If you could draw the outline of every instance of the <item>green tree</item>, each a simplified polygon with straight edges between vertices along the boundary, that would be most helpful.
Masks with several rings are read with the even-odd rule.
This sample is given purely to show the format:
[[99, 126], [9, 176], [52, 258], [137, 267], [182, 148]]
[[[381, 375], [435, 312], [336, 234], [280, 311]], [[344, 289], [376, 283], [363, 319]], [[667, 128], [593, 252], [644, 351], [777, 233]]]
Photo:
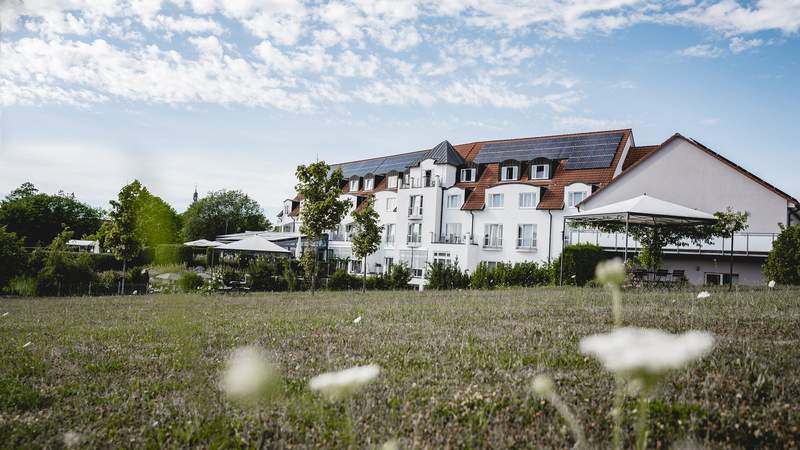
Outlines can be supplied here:
[[124, 283], [127, 266], [127, 262], [138, 256], [142, 249], [142, 244], [137, 235], [137, 212], [138, 200], [143, 188], [138, 181], [134, 181], [121, 189], [116, 200], [111, 200], [110, 203], [112, 208], [109, 214], [110, 219], [109, 224], [105, 229], [104, 241], [107, 249], [123, 262], [122, 292], [124, 295]]
[[729, 207], [725, 211], [721, 211], [714, 213], [717, 220], [712, 230], [713, 235], [730, 239], [730, 276], [729, 285], [732, 290], [733, 284], [734, 258], [733, 250], [734, 248], [734, 237], [736, 233], [746, 230], [748, 226], [747, 222], [750, 214], [747, 212], [738, 212]]
[[16, 233], [18, 237], [24, 239], [25, 245], [32, 246], [41, 246], [51, 242], [64, 228], [70, 228], [78, 237], [94, 233], [98, 230], [101, 224], [102, 210], [90, 206], [77, 200], [73, 194], [61, 192], [55, 195], [40, 193], [32, 183], [24, 183], [18, 188], [11, 192], [0, 204], [0, 225], [6, 226], [7, 231]]
[[[297, 166], [296, 175], [298, 182], [295, 190], [303, 197], [303, 202], [300, 212], [301, 223], [300, 232], [305, 235], [312, 248], [314, 258], [302, 259], [306, 273], [310, 272], [312, 276], [310, 288], [314, 292], [318, 275], [318, 254], [317, 247], [324, 232], [331, 230], [338, 226], [352, 204], [348, 201], [339, 198], [342, 193], [343, 178], [340, 169], [331, 171], [329, 166], [323, 160], [307, 166], [303, 165]], [[305, 266], [313, 263], [313, 269]]]
[[146, 188], [142, 187], [137, 199], [135, 207], [136, 212], [135, 223], [136, 235], [143, 246], [152, 247], [163, 244], [177, 243], [179, 239], [180, 227], [180, 219], [175, 210], [160, 197], [152, 195]]
[[362, 207], [356, 210], [353, 214], [355, 229], [355, 234], [352, 239], [352, 252], [355, 257], [362, 259], [363, 275], [362, 291], [366, 292], [366, 276], [367, 272], [366, 263], [366, 258], [377, 251], [381, 242], [383, 226], [378, 224], [379, 216], [374, 207], [374, 201], [372, 197], [368, 197]]
[[22, 273], [25, 267], [27, 260], [27, 255], [22, 245], [22, 241], [18, 238], [15, 233], [7, 231], [5, 226], [0, 226], [0, 292], [5, 287], [11, 278]]
[[214, 240], [218, 235], [243, 232], [249, 230], [263, 230], [270, 229], [271, 225], [264, 215], [262, 209], [259, 204], [241, 191], [237, 190], [221, 190], [211, 193], [195, 202], [182, 214], [183, 224], [181, 233], [184, 240], [190, 240], [203, 239]]
[[785, 228], [781, 225], [781, 233], [774, 242], [763, 269], [766, 280], [773, 280], [777, 283], [787, 285], [800, 285], [800, 225], [795, 225]]

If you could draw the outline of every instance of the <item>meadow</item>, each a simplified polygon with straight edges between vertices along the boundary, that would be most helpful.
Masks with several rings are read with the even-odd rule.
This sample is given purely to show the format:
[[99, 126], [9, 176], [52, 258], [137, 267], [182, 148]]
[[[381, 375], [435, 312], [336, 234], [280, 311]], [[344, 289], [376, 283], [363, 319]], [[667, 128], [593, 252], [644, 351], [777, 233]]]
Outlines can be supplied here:
[[[444, 292], [330, 292], [233, 296], [169, 295], [128, 297], [0, 299], [0, 448], [61, 448], [66, 434], [81, 448], [376, 448], [395, 438], [401, 448], [568, 448], [573, 439], [552, 406], [531, 394], [531, 380], [539, 373], [552, 375], [562, 399], [576, 411], [592, 448], [609, 447], [612, 423], [609, 411], [614, 399], [614, 379], [595, 361], [578, 353], [580, 338], [612, 329], [611, 300], [603, 289], [541, 288], [520, 290]], [[717, 338], [714, 350], [702, 360], [667, 375], [651, 406], [651, 447], [754, 448], [798, 448], [800, 436], [800, 290], [713, 291], [710, 298], [698, 300], [695, 292], [625, 292], [625, 325], [657, 328], [676, 333], [694, 329], [710, 331]], [[231, 350], [248, 344], [262, 347], [281, 369], [283, 380], [278, 399], [250, 406], [231, 403], [219, 389], [220, 373]], [[322, 372], [373, 363], [383, 367], [378, 379], [349, 400], [330, 404], [308, 389], [308, 379]], [[628, 448], [633, 445], [634, 399], [627, 400], [625, 427]]]

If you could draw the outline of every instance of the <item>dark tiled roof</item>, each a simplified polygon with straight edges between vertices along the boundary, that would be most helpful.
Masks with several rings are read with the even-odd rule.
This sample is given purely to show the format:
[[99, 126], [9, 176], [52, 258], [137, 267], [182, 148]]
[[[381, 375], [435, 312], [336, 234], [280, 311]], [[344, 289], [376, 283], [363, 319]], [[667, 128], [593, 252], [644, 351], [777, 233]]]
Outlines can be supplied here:
[[456, 166], [460, 166], [464, 164], [465, 160], [450, 143], [449, 141], [445, 140], [430, 150], [424, 159], [433, 159], [436, 163], [443, 164], [448, 164]]
[[641, 159], [655, 151], [660, 146], [656, 145], [651, 146], [631, 147], [625, 160], [623, 164], [623, 171], [626, 170]]

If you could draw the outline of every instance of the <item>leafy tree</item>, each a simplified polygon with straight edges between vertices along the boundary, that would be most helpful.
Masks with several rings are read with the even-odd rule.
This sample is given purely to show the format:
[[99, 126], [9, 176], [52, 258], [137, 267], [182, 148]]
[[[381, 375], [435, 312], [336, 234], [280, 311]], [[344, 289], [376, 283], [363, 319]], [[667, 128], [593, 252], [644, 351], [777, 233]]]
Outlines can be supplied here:
[[14, 232], [20, 238], [24, 239], [25, 245], [32, 246], [44, 245], [51, 242], [63, 229], [68, 228], [74, 231], [75, 235], [81, 236], [94, 233], [99, 229], [103, 212], [77, 200], [73, 194], [61, 192], [55, 195], [40, 193], [32, 183], [24, 183], [18, 188], [11, 192], [0, 204], [0, 225], [5, 225], [8, 232]]
[[22, 242], [14, 233], [6, 231], [6, 226], [0, 226], [0, 292], [3, 289], [11, 278], [22, 273], [27, 261], [27, 256], [23, 247]]
[[366, 258], [377, 251], [380, 245], [382, 236], [383, 226], [378, 224], [379, 216], [374, 207], [374, 202], [371, 196], [364, 200], [365, 204], [353, 213], [354, 223], [356, 232], [352, 239], [352, 250], [355, 257], [362, 259], [363, 263], [363, 278], [362, 291], [366, 292]]
[[412, 277], [410, 269], [408, 265], [404, 263], [400, 263], [392, 266], [389, 276], [388, 284], [391, 288], [396, 290], [403, 289], [407, 289]]
[[776, 283], [788, 285], [800, 285], [800, 225], [794, 225], [785, 228], [781, 225], [781, 233], [774, 242], [763, 269], [764, 273], [766, 279], [775, 281]]
[[65, 229], [55, 237], [46, 250], [46, 256], [42, 267], [37, 276], [37, 295], [52, 295], [73, 294], [81, 291], [87, 287], [93, 276], [93, 261], [88, 253], [75, 254], [67, 251], [67, 242], [75, 236], [73, 230]]
[[733, 287], [734, 256], [733, 255], [734, 235], [748, 228], [747, 222], [750, 214], [747, 212], [736, 212], [729, 207], [724, 211], [720, 211], [715, 213], [718, 222], [713, 226], [712, 231], [713, 235], [730, 239], [731, 250], [730, 259], [730, 287]]
[[258, 203], [240, 190], [220, 190], [211, 193], [195, 202], [182, 214], [183, 224], [181, 233], [184, 240], [190, 240], [203, 239], [214, 240], [218, 235], [243, 232], [249, 230], [263, 230], [270, 229], [271, 225], [264, 215], [262, 209]]
[[[142, 244], [137, 235], [137, 214], [138, 200], [143, 188], [137, 180], [122, 188], [118, 195], [118, 199], [110, 201], [112, 208], [109, 213], [110, 219], [109, 224], [105, 229], [105, 245], [117, 258], [123, 262], [123, 276], [126, 272], [126, 263], [139, 255], [142, 249]], [[122, 277], [122, 291], [124, 294], [124, 276]]]
[[[304, 258], [304, 271], [312, 273], [311, 288], [313, 294], [318, 276], [318, 253], [316, 249], [323, 233], [338, 226], [351, 205], [349, 201], [339, 198], [342, 193], [343, 176], [339, 169], [331, 172], [330, 167], [323, 160], [307, 166], [303, 165], [297, 166], [296, 175], [298, 182], [295, 190], [303, 197], [303, 202], [300, 212], [301, 222], [300, 231], [313, 246], [313, 260]], [[313, 268], [305, 267], [313, 263]]]

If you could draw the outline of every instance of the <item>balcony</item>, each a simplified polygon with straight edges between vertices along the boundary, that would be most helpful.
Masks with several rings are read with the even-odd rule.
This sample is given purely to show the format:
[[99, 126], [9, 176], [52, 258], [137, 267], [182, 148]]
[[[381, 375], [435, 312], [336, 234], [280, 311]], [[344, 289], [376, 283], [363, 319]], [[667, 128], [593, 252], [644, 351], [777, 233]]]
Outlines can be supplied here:
[[466, 236], [457, 235], [453, 234], [437, 236], [431, 234], [432, 238], [430, 243], [437, 244], [458, 244], [462, 245], [468, 243], [468, 240]]
[[328, 236], [329, 241], [334, 242], [349, 242], [352, 240], [352, 236], [348, 234], [336, 233], [330, 233]]
[[518, 238], [516, 248], [518, 251], [525, 252], [533, 252], [537, 251], [537, 245], [535, 239], [525, 238]]
[[421, 234], [411, 234], [407, 235], [407, 240], [406, 242], [408, 246], [419, 246], [421, 243]]
[[485, 236], [483, 244], [483, 248], [490, 250], [498, 250], [502, 249], [503, 243], [501, 238], [490, 238], [489, 236]]
[[420, 219], [422, 218], [422, 214], [423, 212], [422, 207], [410, 207], [408, 210], [408, 217], [411, 219]]
[[[771, 251], [773, 243], [777, 237], [778, 233], [766, 233], [748, 232], [735, 234], [733, 244], [733, 254], [739, 256], [749, 256], [764, 257]], [[596, 245], [608, 251], [622, 252], [625, 247], [625, 233], [605, 233], [592, 230], [571, 230], [567, 236], [567, 244], [587, 243]], [[703, 243], [699, 246], [687, 240], [685, 246], [669, 246], [664, 248], [664, 254], [687, 255], [731, 255], [731, 238], [715, 238], [709, 243]], [[640, 243], [629, 237], [628, 246], [629, 251], [638, 251], [641, 247]]]

